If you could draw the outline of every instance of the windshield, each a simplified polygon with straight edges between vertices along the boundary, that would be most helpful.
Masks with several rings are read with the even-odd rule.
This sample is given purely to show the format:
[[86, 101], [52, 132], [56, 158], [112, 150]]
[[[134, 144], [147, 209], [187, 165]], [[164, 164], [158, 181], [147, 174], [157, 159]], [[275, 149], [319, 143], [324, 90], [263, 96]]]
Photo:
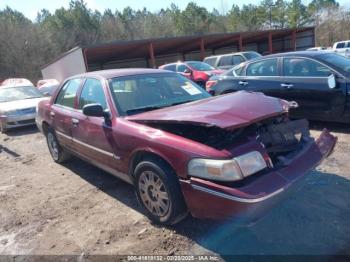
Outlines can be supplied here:
[[347, 72], [350, 73], [350, 59], [344, 56], [337, 54], [333, 53], [329, 53], [327, 54], [323, 54], [319, 56], [318, 56], [320, 60], [322, 60], [338, 68], [339, 69]]
[[188, 65], [195, 70], [200, 71], [208, 71], [215, 70], [215, 68], [206, 63], [202, 62], [199, 62], [196, 61], [192, 62], [186, 62], [187, 66]]
[[249, 60], [260, 57], [262, 56], [258, 53], [256, 52], [246, 52], [248, 53], [243, 53], [244, 57], [245, 56], [247, 60]]
[[119, 112], [122, 116], [135, 114], [147, 111], [161, 108], [211, 97], [207, 92], [197, 85], [186, 78], [178, 74], [172, 73], [167, 74], [163, 73], [155, 74], [148, 74], [120, 77], [110, 79], [109, 84], [113, 98]]
[[28, 99], [34, 98], [38, 98], [42, 97], [42, 94], [35, 88], [31, 86], [22, 86], [18, 87], [9, 87], [1, 88], [0, 86], [0, 103]]

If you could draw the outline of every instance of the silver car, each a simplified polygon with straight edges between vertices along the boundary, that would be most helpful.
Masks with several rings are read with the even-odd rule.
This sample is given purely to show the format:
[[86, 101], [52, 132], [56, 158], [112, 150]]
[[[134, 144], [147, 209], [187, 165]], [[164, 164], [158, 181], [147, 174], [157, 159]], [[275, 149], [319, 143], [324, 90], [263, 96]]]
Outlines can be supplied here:
[[9, 129], [22, 126], [33, 125], [35, 124], [36, 108], [37, 104], [42, 100], [46, 99], [35, 87], [31, 86], [0, 86], [0, 132], [2, 133]]

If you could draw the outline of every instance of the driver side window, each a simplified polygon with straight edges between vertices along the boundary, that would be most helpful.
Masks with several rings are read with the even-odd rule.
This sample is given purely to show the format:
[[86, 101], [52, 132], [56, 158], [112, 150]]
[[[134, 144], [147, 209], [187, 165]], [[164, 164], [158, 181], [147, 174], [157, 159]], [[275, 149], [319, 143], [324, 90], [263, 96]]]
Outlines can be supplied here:
[[92, 104], [96, 103], [101, 105], [105, 111], [106, 108], [107, 110], [107, 105], [105, 95], [100, 81], [96, 79], [90, 78], [89, 78], [85, 81], [79, 100], [79, 109], [82, 109], [85, 105]]

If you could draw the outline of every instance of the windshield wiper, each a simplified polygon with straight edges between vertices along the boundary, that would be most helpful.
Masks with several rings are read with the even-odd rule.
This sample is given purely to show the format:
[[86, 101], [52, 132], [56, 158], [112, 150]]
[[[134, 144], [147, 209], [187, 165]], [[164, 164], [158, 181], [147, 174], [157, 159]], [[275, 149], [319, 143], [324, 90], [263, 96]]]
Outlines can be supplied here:
[[197, 101], [197, 99], [190, 99], [192, 100], [188, 100], [177, 102], [170, 104], [170, 106], [180, 105], [181, 104], [193, 102], [193, 101]]
[[169, 106], [167, 105], [160, 105], [156, 106], [148, 106], [136, 108], [130, 109], [125, 112], [128, 114], [132, 114], [144, 112], [154, 110], [163, 108]]

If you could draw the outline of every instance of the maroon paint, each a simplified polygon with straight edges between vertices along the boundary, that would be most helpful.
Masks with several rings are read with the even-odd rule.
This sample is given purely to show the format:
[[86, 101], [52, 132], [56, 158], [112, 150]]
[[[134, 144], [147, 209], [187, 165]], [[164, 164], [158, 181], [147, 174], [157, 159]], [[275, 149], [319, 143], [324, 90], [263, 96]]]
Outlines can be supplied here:
[[[190, 178], [187, 174], [187, 163], [193, 158], [198, 157], [214, 159], [229, 159], [235, 156], [256, 150], [267, 156], [262, 146], [253, 138], [247, 137], [235, 145], [229, 145], [223, 150], [218, 150], [203, 144], [163, 131], [146, 126], [139, 122], [150, 121], [163, 121], [186, 122], [203, 125], [215, 125], [222, 128], [235, 128], [245, 126], [262, 119], [281, 114], [288, 109], [285, 101], [255, 93], [240, 92], [149, 112], [127, 117], [119, 117], [113, 103], [106, 79], [123, 75], [130, 75], [150, 73], [166, 73], [166, 71], [147, 69], [129, 69], [125, 70], [110, 70], [87, 73], [77, 77], [94, 77], [100, 79], [105, 91], [111, 112], [111, 124], [107, 126], [103, 119], [85, 116], [78, 109], [68, 109], [53, 104], [58, 91], [50, 101], [43, 101], [39, 104], [38, 119], [40, 124], [45, 122], [56, 130], [87, 144], [116, 155], [116, 159], [96, 154], [68, 139], [60, 137], [60, 142], [66, 147], [88, 160], [106, 165], [115, 170], [128, 174], [132, 158], [138, 152], [151, 152], [159, 156], [169, 163], [179, 177], [185, 200], [193, 216], [203, 218], [248, 217], [252, 219], [258, 218], [270, 208], [301, 178], [331, 152], [337, 139], [325, 130], [316, 142], [310, 142], [309, 148], [293, 159], [292, 163], [287, 166], [258, 177], [251, 182], [239, 187], [234, 186], [230, 187], [196, 178]], [[284, 190], [274, 196], [258, 203], [249, 203], [230, 200], [198, 190], [197, 186], [213, 190], [226, 195], [248, 199], [258, 199], [272, 193]], [[79, 128], [72, 127], [72, 117], [79, 119]], [[50, 115], [51, 111], [55, 113], [54, 119]]]

